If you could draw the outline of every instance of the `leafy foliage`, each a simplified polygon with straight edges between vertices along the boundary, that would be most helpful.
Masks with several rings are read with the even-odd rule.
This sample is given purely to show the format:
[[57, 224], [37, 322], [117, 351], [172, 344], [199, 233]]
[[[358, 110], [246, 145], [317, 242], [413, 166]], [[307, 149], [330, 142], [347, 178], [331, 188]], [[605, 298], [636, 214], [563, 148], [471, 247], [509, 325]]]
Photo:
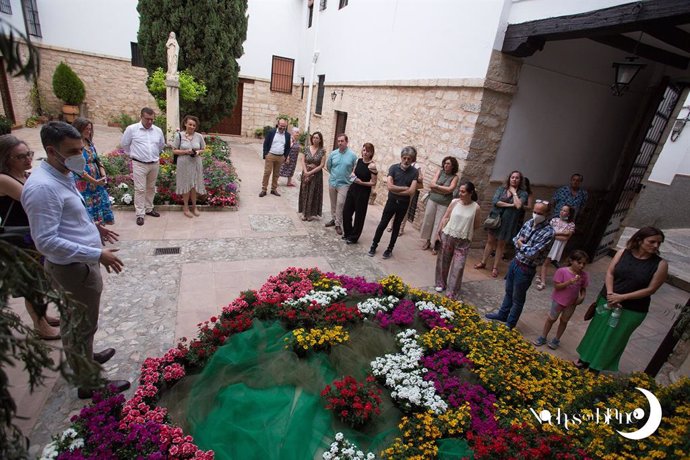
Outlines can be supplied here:
[[[6, 67], [7, 72], [13, 76], [23, 76], [26, 80], [39, 75], [40, 63], [40, 58], [38, 50], [31, 42], [29, 38], [7, 22], [0, 18], [0, 54], [3, 58], [3, 63]], [[23, 54], [20, 47], [21, 43], [18, 39], [22, 40], [27, 48], [27, 52]]]
[[[31, 391], [43, 383], [45, 369], [58, 370], [71, 382], [75, 382], [74, 374], [69, 373], [64, 360], [56, 364], [51, 358], [49, 349], [35, 334], [31, 328], [23, 324], [20, 319], [8, 306], [9, 295], [21, 295], [32, 304], [38, 312], [45, 313], [45, 307], [48, 302], [53, 302], [61, 313], [72, 301], [62, 292], [53, 289], [40, 263], [27, 252], [0, 240], [0, 458], [26, 458], [27, 440], [13, 421], [18, 408], [9, 390], [9, 380], [3, 368], [9, 366], [16, 366], [18, 361], [22, 363], [29, 377], [29, 386]], [[99, 369], [91, 362], [72, 354], [72, 358], [90, 374], [86, 382], [77, 382], [83, 384], [97, 383]]]
[[239, 66], [236, 60], [243, 55], [243, 44], [246, 38], [248, 20], [246, 14], [248, 0], [160, 0], [155, 2], [140, 0], [137, 7], [140, 17], [140, 27], [138, 33], [138, 45], [150, 75], [158, 68], [167, 68], [167, 58], [165, 45], [170, 31], [175, 31], [180, 48], [178, 68], [187, 71], [207, 86], [207, 93], [196, 101], [181, 101], [180, 107], [182, 113], [192, 113], [198, 116], [205, 125], [212, 126], [225, 116], [231, 113], [236, 101]]
[[85, 97], [85, 88], [83, 82], [71, 68], [68, 64], [61, 62], [56, 68], [52, 78], [53, 90], [56, 96], [66, 104], [71, 105], [78, 105], [82, 103]]
[[[197, 82], [193, 75], [188, 70], [183, 70], [179, 75], [179, 92], [181, 101], [194, 102], [206, 94], [206, 86], [201, 82]], [[157, 68], [149, 78], [147, 84], [149, 91], [154, 97], [160, 110], [165, 110], [166, 106], [166, 88], [165, 84], [166, 74], [162, 68]]]

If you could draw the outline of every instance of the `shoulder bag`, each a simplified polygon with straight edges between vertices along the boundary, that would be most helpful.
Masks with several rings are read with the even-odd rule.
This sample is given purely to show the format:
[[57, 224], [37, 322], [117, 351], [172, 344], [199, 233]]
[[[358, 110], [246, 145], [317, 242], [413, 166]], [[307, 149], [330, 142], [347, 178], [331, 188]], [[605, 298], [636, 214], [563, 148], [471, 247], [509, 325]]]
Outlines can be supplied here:
[[501, 212], [499, 211], [492, 210], [489, 215], [486, 219], [483, 224], [484, 229], [489, 230], [493, 230], [499, 228], [501, 225]]
[[6, 226], [5, 224], [12, 211], [15, 201], [12, 201], [9, 208], [0, 225], [0, 239], [1, 239], [14, 246], [24, 249], [34, 249], [33, 241], [31, 238], [29, 226]]

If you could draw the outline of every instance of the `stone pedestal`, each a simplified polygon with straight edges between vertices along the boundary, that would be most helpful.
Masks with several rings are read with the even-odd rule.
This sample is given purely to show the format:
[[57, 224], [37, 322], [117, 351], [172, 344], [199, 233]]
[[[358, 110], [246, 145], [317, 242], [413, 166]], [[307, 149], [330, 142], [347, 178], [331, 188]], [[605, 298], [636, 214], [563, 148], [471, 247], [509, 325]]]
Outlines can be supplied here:
[[179, 100], [179, 79], [178, 75], [173, 76], [175, 77], [167, 76], [165, 81], [166, 87], [166, 140], [171, 141], [174, 134], [180, 127]]

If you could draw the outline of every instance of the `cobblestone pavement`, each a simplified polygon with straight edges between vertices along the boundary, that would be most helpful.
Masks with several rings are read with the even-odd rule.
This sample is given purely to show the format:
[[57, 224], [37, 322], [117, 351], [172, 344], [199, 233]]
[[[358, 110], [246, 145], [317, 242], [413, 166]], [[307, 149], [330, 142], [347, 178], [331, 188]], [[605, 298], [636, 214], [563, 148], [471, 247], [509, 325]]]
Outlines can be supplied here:
[[[234, 212], [203, 212], [200, 218], [186, 219], [180, 211], [162, 211], [159, 219], [148, 218], [143, 228], [135, 226], [133, 212], [117, 211], [115, 230], [121, 233], [120, 253], [126, 268], [120, 275], [105, 274], [100, 324], [96, 337], [96, 350], [114, 346], [118, 353], [105, 367], [108, 378], [127, 378], [136, 386], [140, 365], [147, 356], [159, 356], [176, 344], [176, 339], [193, 331], [196, 323], [215, 314], [243, 289], [258, 288], [267, 277], [291, 265], [308, 266], [318, 265], [321, 269], [376, 279], [395, 272], [413, 286], [432, 289], [435, 260], [429, 251], [422, 251], [418, 231], [410, 225], [399, 239], [392, 259], [368, 258], [366, 253], [382, 209], [380, 205], [370, 206], [363, 236], [358, 245], [345, 245], [332, 229], [322, 225], [330, 219], [328, 193], [324, 194], [324, 217], [313, 222], [302, 222], [296, 212], [299, 187], [280, 186], [281, 197], [258, 197], [263, 163], [258, 156], [260, 145], [257, 141], [229, 138], [233, 161], [242, 180], [239, 210]], [[19, 407], [19, 414], [28, 418], [18, 421], [23, 430], [30, 435], [32, 454], [38, 454], [53, 434], [59, 433], [69, 425], [69, 420], [85, 403], [76, 398], [76, 390], [54, 375], [32, 396], [21, 382], [22, 375], [16, 368], [10, 376]], [[673, 321], [673, 304], [686, 301], [687, 293], [665, 285], [655, 297], [652, 312], [635, 334], [620, 364], [623, 371], [638, 370], [644, 367]], [[503, 297], [502, 279], [492, 279], [487, 271], [471, 269], [481, 252], [473, 249], [466, 267], [463, 288], [464, 298], [483, 314], [496, 308]], [[550, 289], [541, 292], [530, 289], [526, 306], [516, 331], [531, 340], [538, 334], [550, 305]], [[575, 349], [587, 326], [577, 312], [562, 341], [561, 349], [549, 352], [567, 359], [576, 359]], [[97, 126], [96, 145], [104, 152], [116, 147], [120, 134], [116, 129]], [[608, 261], [604, 259], [588, 267], [593, 283], [586, 301], [590, 302], [601, 285]], [[22, 129], [14, 133], [25, 140], [40, 154], [37, 130]], [[155, 256], [154, 248], [180, 247], [180, 254]], [[13, 307], [24, 317], [23, 304], [14, 300]], [[385, 233], [380, 247], [387, 243], [389, 234]]]

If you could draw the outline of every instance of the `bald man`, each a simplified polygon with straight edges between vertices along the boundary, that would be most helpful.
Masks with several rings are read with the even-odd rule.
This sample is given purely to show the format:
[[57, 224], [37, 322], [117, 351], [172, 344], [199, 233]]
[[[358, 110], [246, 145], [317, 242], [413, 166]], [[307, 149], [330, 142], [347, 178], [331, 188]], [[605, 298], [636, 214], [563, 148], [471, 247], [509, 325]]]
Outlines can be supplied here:
[[521, 314], [526, 298], [526, 293], [534, 278], [537, 268], [543, 263], [554, 240], [555, 232], [549, 223], [547, 216], [549, 216], [549, 201], [537, 200], [533, 212], [532, 218], [525, 223], [513, 240], [516, 250], [516, 254], [509, 267], [505, 280], [505, 295], [500, 309], [496, 312], [484, 315], [488, 319], [504, 322], [511, 330], [515, 327]]

